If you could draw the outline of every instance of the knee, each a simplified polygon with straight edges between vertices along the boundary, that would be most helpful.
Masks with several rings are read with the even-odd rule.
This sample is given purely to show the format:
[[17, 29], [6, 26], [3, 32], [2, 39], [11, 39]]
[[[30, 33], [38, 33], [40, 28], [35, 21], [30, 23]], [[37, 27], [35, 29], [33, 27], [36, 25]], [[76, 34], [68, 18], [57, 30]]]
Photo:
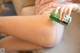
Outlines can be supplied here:
[[64, 26], [58, 23], [56, 23], [56, 37], [55, 42], [55, 46], [61, 42], [59, 41], [61, 41], [64, 30]]
[[55, 40], [48, 39], [46, 40], [45, 40], [41, 42], [40, 43], [39, 45], [43, 47], [53, 47], [55, 43]]
[[57, 45], [61, 40], [63, 34], [64, 28], [64, 26], [58, 23], [56, 23], [56, 26], [53, 32], [55, 34], [48, 35], [50, 36], [46, 39], [44, 39], [46, 40], [42, 42], [42, 46], [45, 47], [52, 47]]
[[56, 36], [50, 39], [45, 40], [41, 42], [40, 43], [42, 47], [53, 47], [60, 43], [62, 36], [63, 35], [53, 35]]

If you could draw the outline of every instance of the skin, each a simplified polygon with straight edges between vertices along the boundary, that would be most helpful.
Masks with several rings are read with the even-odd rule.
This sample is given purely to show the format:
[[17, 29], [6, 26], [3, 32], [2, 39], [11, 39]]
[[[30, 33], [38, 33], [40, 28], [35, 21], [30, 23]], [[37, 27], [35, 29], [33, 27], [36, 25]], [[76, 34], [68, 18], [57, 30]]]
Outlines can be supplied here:
[[69, 4], [61, 5], [55, 8], [55, 15], [59, 10], [60, 15], [59, 13], [59, 18], [60, 20], [64, 20], [65, 15], [68, 14], [70, 16], [72, 11], [76, 11], [78, 9], [78, 5], [75, 3], [67, 3]]
[[[42, 49], [44, 47], [53, 47], [55, 43], [55, 37], [56, 39], [55, 35], [56, 37], [55, 30], [56, 32], [54, 25], [55, 27], [55, 22], [50, 20], [49, 21], [49, 16], [50, 12], [49, 11], [45, 11], [45, 13], [44, 14], [48, 12], [49, 13], [45, 15], [47, 16], [40, 15], [30, 16], [16, 16], [4, 17], [0, 17], [1, 21], [0, 20], [1, 24], [0, 22], [1, 29], [0, 27], [0, 32], [6, 34], [7, 35], [11, 35], [9, 36], [4, 39], [0, 40], [0, 46], [1, 48], [5, 48], [7, 50], [27, 50], [38, 49]], [[63, 26], [62, 29], [64, 28]], [[27, 47], [28, 45], [28, 49]], [[31, 28], [32, 27], [34, 28]]]
[[[43, 15], [41, 16], [37, 15], [39, 16], [35, 15], [37, 16], [23, 16], [22, 18], [22, 16], [4, 17], [5, 18], [1, 17], [0, 20], [0, 32], [5, 34], [10, 35], [10, 36], [4, 39], [0, 40], [0, 47], [6, 48], [7, 50], [11, 50], [9, 49], [14, 50], [27, 50], [38, 49], [42, 49], [44, 47], [52, 47], [54, 45], [55, 39], [55, 33], [50, 33], [54, 31], [53, 27], [54, 28], [53, 26], [55, 26], [54, 22], [53, 24], [49, 24], [53, 21], [50, 22], [46, 20], [50, 19], [49, 18], [49, 16], [43, 16]], [[79, 7], [75, 4], [68, 4], [67, 6], [65, 5], [59, 6], [55, 9], [55, 13], [60, 10], [60, 19], [63, 20], [63, 19], [66, 14], [70, 15], [72, 10], [74, 11]], [[33, 26], [37, 26], [38, 27], [39, 24], [40, 28], [42, 26], [43, 27], [48, 26], [46, 27], [51, 27], [46, 29], [42, 31], [41, 30], [41, 29], [36, 30], [37, 28], [34, 28], [33, 30], [28, 27]], [[42, 32], [46, 32], [45, 35], [41, 36], [41, 39], [39, 35], [38, 37], [37, 34], [38, 36], [37, 32], [38, 34], [40, 32], [40, 34], [44, 34]], [[45, 17], [44, 20], [43, 19], [41, 24], [40, 26], [40, 22], [42, 21], [39, 20], [41, 18], [44, 17]], [[47, 11], [44, 13], [42, 14], [45, 14], [47, 12], [47, 13], [51, 13], [51, 11]], [[34, 33], [34, 36], [35, 34], [34, 38], [32, 37]], [[24, 29], [28, 29], [31, 31], [26, 30]], [[34, 20], [36, 22], [31, 22]], [[14, 49], [14, 44], [16, 46]], [[30, 18], [34, 18], [35, 19], [30, 19]], [[18, 31], [18, 30], [22, 30], [23, 31]], [[40, 38], [40, 39], [36, 39], [36, 38]], [[8, 46], [13, 45], [10, 47]], [[46, 31], [47, 29], [48, 33]], [[21, 46], [22, 44], [24, 46]], [[27, 19], [25, 18], [28, 17]], [[25, 25], [27, 26], [22, 26]], [[27, 36], [30, 35], [32, 36]], [[38, 20], [37, 18], [38, 18], [39, 18]], [[15, 28], [16, 26], [16, 30]], [[24, 31], [24, 35], [23, 33]], [[45, 38], [46, 36], [46, 40]], [[46, 41], [47, 39], [47, 43]], [[21, 45], [19, 45], [20, 43]], [[33, 25], [30, 25], [31, 24]], [[51, 30], [48, 30], [49, 29]], [[36, 32], [33, 32], [34, 31]]]
[[42, 47], [38, 45], [30, 43], [26, 41], [21, 40], [11, 36], [7, 37], [1, 40], [0, 41], [1, 45], [0, 43], [1, 48], [6, 48], [4, 49], [8, 51], [9, 49], [9, 51], [12, 50], [10, 51], [16, 50], [14, 51], [18, 50], [16, 51], [22, 51], [31, 50], [42, 49]]
[[[27, 42], [29, 42], [28, 45], [29, 43], [32, 44], [39, 45], [40, 48], [40, 46], [43, 47], [53, 47], [53, 46], [55, 43], [55, 35], [56, 37], [55, 30], [56, 32], [54, 25], [55, 27], [55, 22], [49, 19], [49, 15], [35, 15], [33, 16], [14, 16], [4, 17], [0, 17], [0, 32], [5, 34], [8, 35], [12, 36], [16, 38], [24, 41]], [[7, 38], [6, 39], [0, 40], [0, 47], [5, 48], [8, 50], [10, 49], [14, 49], [13, 46], [12, 46], [9, 48], [10, 45], [14, 45], [15, 44], [17, 46], [18, 45], [15, 39]], [[22, 48], [22, 46], [19, 47], [15, 47], [15, 49], [18, 48], [17, 50], [20, 48]], [[23, 45], [28, 46], [27, 45], [27, 44], [26, 42], [26, 45], [24, 43]], [[24, 47], [25, 49], [27, 48], [25, 47]], [[14, 44], [11, 43], [13, 42]], [[22, 44], [22, 41], [21, 42]]]

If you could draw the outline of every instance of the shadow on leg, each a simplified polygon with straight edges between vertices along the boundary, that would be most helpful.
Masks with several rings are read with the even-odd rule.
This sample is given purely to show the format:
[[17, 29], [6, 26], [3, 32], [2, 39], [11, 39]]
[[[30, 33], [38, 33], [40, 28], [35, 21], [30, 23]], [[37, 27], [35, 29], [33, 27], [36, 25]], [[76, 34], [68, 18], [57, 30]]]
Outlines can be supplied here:
[[7, 50], [24, 50], [22, 51], [28, 50], [41, 49], [42, 49], [42, 47], [38, 45], [32, 44], [34, 43], [29, 43], [29, 42], [17, 39], [11, 36], [5, 38], [1, 40], [0, 41], [0, 46], [1, 48], [5, 48]]

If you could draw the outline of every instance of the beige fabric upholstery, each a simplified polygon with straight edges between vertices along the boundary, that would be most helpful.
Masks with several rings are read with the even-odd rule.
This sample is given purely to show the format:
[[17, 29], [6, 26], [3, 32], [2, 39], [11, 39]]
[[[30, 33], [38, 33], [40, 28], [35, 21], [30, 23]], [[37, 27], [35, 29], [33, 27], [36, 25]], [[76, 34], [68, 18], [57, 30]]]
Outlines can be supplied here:
[[23, 6], [34, 5], [34, 2], [36, 1], [32, 0], [21, 0]]
[[21, 13], [22, 9], [28, 7], [29, 6], [33, 6], [35, 1], [33, 0], [12, 0], [12, 2], [15, 8], [17, 14], [20, 15], [21, 15]]
[[34, 9], [35, 11], [34, 7], [35, 8], [34, 6], [29, 6], [31, 7], [26, 7], [21, 10], [21, 14], [19, 14], [24, 16], [25, 15], [34, 15]]

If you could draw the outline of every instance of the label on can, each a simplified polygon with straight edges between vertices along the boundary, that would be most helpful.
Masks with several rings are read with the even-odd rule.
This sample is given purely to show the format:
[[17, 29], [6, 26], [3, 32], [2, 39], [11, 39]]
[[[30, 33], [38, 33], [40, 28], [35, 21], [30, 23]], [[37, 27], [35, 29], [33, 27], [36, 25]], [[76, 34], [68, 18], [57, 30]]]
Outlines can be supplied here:
[[65, 16], [63, 21], [59, 19], [59, 13], [58, 11], [55, 15], [54, 10], [54, 8], [50, 16], [50, 19], [62, 24], [67, 25], [71, 22], [72, 18], [71, 17], [67, 15]]

